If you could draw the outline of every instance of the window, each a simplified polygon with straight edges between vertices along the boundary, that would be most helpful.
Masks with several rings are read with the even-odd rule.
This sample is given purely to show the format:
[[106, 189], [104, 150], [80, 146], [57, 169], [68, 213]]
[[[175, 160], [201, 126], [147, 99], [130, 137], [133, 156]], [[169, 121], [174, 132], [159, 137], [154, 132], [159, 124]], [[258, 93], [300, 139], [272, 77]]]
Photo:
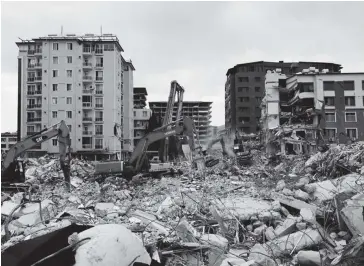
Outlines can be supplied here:
[[95, 125], [95, 134], [98, 135], [103, 135], [103, 125]]
[[239, 107], [239, 109], [238, 109], [240, 112], [249, 113], [250, 111], [249, 107]]
[[335, 106], [335, 98], [333, 97], [324, 97], [325, 105], [328, 106]]
[[57, 97], [52, 97], [52, 104], [57, 104], [58, 102], [58, 101]]
[[52, 118], [57, 118], [57, 111], [52, 111]]
[[67, 77], [72, 77], [72, 70], [67, 70]]
[[66, 102], [68, 104], [72, 104], [72, 97], [67, 97]]
[[255, 92], [260, 92], [260, 87], [255, 87]]
[[104, 107], [103, 106], [103, 98], [95, 98], [95, 107], [100, 108]]
[[255, 66], [248, 66], [248, 72], [254, 72], [255, 70]]
[[53, 70], [52, 73], [53, 73], [53, 77], [58, 77], [58, 70]]
[[260, 104], [262, 100], [262, 97], [255, 97], [256, 101], [256, 103]]
[[329, 138], [335, 138], [336, 136], [336, 129], [334, 128], [330, 129], [326, 128], [328, 129], [324, 129], [324, 135]]
[[95, 121], [99, 122], [103, 121], [103, 112], [101, 111], [95, 111]]
[[355, 97], [351, 96], [349, 97], [345, 97], [345, 106], [355, 106]]
[[103, 94], [103, 84], [96, 84], [96, 88], [95, 93], [98, 94]]
[[143, 117], [147, 117], [147, 111], [143, 111]]
[[72, 56], [67, 56], [67, 62], [68, 64], [72, 64]]
[[255, 81], [258, 82], [262, 81], [261, 80], [261, 77], [255, 77]]
[[67, 84], [67, 91], [71, 91], [72, 89], [72, 84]]
[[68, 128], [71, 133], [72, 131], [72, 126], [71, 125], [67, 125]]
[[95, 149], [103, 149], [103, 139], [95, 139]]
[[240, 102], [249, 102], [250, 101], [249, 97], [239, 97]]
[[245, 122], [249, 122], [250, 121], [250, 117], [239, 117], [239, 122], [244, 123]]
[[59, 63], [58, 58], [59, 57], [53, 57], [53, 64], [58, 64]]
[[300, 86], [300, 92], [313, 92], [314, 90], [314, 84], [312, 83], [301, 83]]
[[52, 87], [53, 91], [58, 91], [58, 84], [52, 84]]
[[343, 84], [344, 90], [354, 90], [354, 81], [344, 81]]
[[364, 90], [364, 79], [362, 82], [362, 90]]
[[346, 131], [346, 133], [348, 137], [356, 139], [357, 137], [357, 129], [355, 128], [347, 128]]
[[105, 44], [104, 47], [104, 51], [114, 51], [114, 44]]
[[325, 113], [326, 122], [336, 122], [336, 113], [334, 112], [329, 112]]
[[243, 88], [244, 87], [238, 87], [238, 92], [242, 92]]
[[59, 43], [53, 43], [53, 50], [59, 50]]
[[67, 43], [67, 50], [73, 50], [73, 44], [71, 43]]
[[102, 81], [103, 79], [103, 72], [101, 71], [96, 71], [96, 80], [98, 81]]
[[324, 81], [323, 84], [323, 90], [326, 91], [334, 91], [334, 82], [332, 81]]
[[134, 111], [134, 117], [136, 117], [136, 111]]
[[103, 67], [103, 57], [96, 57], [96, 67]]
[[67, 118], [70, 118], [71, 120], [72, 116], [72, 111], [67, 111]]
[[1, 144], [1, 148], [6, 148], [6, 144]]
[[345, 115], [345, 122], [357, 122], [357, 119], [356, 112], [346, 112]]
[[239, 77], [238, 80], [239, 78], [239, 82], [249, 82], [249, 77]]
[[52, 144], [53, 146], [57, 146], [57, 139], [52, 139]]

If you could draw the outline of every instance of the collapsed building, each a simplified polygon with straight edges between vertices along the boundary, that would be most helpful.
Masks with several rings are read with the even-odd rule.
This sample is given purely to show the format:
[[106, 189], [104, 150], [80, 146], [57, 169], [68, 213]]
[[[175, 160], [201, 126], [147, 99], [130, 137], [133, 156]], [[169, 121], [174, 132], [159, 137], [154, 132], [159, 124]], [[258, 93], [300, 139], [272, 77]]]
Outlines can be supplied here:
[[273, 71], [267, 70], [265, 81], [265, 94], [261, 106], [262, 110], [261, 123], [267, 153], [272, 154], [279, 152], [283, 154], [305, 154], [315, 152], [319, 146], [330, 142], [345, 143], [364, 139], [364, 73], [331, 73], [326, 69], [321, 70], [311, 67], [289, 77], [282, 73], [280, 68]]

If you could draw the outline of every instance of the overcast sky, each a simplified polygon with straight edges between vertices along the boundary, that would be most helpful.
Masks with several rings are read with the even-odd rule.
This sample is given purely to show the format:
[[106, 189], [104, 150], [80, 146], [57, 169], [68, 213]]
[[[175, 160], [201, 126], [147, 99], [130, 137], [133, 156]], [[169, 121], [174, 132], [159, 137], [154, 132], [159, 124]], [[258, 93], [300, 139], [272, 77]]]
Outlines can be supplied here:
[[364, 2], [179, 2], [2, 2], [1, 25], [1, 131], [15, 131], [17, 123], [17, 58], [18, 50], [15, 44], [19, 37], [23, 39], [43, 36], [53, 33], [60, 33], [62, 24], [64, 34], [69, 33], [81, 34], [88, 33], [99, 34], [101, 24], [104, 33], [112, 33], [117, 35], [124, 50], [123, 57], [132, 60], [136, 70], [134, 74], [134, 86], [146, 86], [149, 94], [148, 100], [167, 100], [171, 80], [177, 80], [185, 89], [184, 100], [196, 100], [213, 101], [212, 125], [224, 125], [224, 85], [228, 68], [240, 63], [263, 60], [283, 61], [328, 61], [343, 64], [343, 72], [358, 71], [364, 72]]

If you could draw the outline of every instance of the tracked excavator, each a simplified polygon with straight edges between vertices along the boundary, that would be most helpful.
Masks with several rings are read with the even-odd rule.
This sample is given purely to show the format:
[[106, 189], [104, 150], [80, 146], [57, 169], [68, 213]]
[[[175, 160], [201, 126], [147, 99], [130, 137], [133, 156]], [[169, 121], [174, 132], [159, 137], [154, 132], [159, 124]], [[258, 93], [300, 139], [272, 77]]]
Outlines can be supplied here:
[[19, 187], [16, 183], [25, 183], [25, 168], [24, 161], [20, 157], [23, 153], [39, 144], [49, 140], [52, 138], [57, 136], [59, 145], [60, 161], [61, 168], [64, 174], [65, 180], [69, 189], [70, 177], [70, 132], [63, 119], [61, 122], [32, 135], [23, 140], [18, 142], [13, 146], [9, 150], [2, 161], [1, 183], [3, 188], [10, 189], [14, 186]]
[[194, 132], [194, 123], [192, 119], [188, 117], [185, 117], [177, 121], [155, 129], [155, 130], [147, 134], [139, 140], [129, 160], [124, 162], [122, 161], [100, 162], [95, 165], [95, 174], [122, 174], [123, 178], [130, 179], [135, 175], [141, 173], [159, 174], [168, 172], [172, 169], [172, 164], [168, 162], [152, 163], [149, 160], [146, 152], [150, 144], [168, 137], [182, 134], [188, 137], [188, 141], [191, 151], [195, 151], [195, 145], [193, 136]]

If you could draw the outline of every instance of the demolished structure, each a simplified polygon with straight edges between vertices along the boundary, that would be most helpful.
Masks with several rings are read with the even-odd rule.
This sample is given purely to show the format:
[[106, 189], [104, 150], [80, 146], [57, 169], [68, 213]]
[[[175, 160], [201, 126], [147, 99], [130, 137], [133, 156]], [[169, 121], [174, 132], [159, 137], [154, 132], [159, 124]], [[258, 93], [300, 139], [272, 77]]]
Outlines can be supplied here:
[[364, 73], [329, 73], [327, 69], [320, 70], [311, 67], [288, 78], [279, 68], [274, 71], [267, 71], [265, 85], [265, 94], [261, 106], [262, 110], [261, 123], [267, 153], [272, 154], [279, 152], [283, 154], [310, 154], [329, 142], [348, 143], [349, 141], [364, 140], [364, 102], [363, 85]]

